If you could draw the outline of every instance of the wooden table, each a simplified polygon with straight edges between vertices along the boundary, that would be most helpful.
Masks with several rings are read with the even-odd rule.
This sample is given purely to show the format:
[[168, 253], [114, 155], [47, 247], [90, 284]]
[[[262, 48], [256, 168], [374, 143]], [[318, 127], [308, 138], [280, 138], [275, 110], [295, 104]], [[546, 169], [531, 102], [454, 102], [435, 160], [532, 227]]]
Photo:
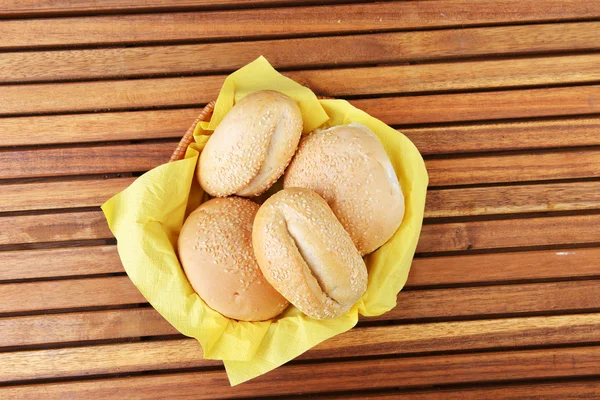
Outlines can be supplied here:
[[[0, 12], [0, 398], [152, 398], [163, 399], [280, 396], [317, 393], [348, 398], [404, 396], [409, 399], [443, 399], [600, 397], [600, 113], [600, 2], [592, 0], [446, 0], [378, 2], [343, 0], [78, 0], [2, 0]], [[215, 98], [225, 75], [262, 54], [288, 76], [311, 87], [318, 94], [350, 99], [352, 103], [400, 130], [413, 140], [425, 157], [430, 179], [425, 223], [407, 287], [399, 295], [396, 309], [378, 318], [362, 319], [355, 329], [326, 342], [283, 367], [232, 389], [220, 363], [203, 359], [197, 342], [181, 336], [148, 304], [125, 275], [99, 205], [149, 169], [167, 161], [177, 142], [204, 104]]]

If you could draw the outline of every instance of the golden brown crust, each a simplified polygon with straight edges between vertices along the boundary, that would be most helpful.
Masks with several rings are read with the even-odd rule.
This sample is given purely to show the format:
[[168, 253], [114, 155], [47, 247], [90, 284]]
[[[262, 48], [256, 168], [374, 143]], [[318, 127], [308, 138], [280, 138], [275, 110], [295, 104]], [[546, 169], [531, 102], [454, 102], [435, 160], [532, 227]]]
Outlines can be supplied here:
[[239, 320], [258, 321], [273, 318], [282, 312], [288, 305], [287, 301], [265, 280], [255, 259], [252, 247], [252, 229], [253, 221], [259, 206], [249, 200], [234, 197], [223, 199], [213, 199], [204, 203], [189, 215], [182, 228], [178, 242], [179, 257], [188, 280], [198, 295], [212, 308], [227, 317]]
[[292, 188], [280, 191], [268, 199], [260, 208], [255, 219], [253, 231], [253, 242], [256, 259], [266, 279], [286, 298], [308, 316], [319, 319], [334, 318], [347, 312], [359, 299], [366, 290], [367, 280], [367, 272], [365, 264], [348, 234], [343, 228], [325, 201], [313, 191], [299, 188]]
[[266, 90], [252, 93], [241, 100], [227, 114], [212, 134], [200, 156], [197, 172], [197, 178], [204, 190], [213, 196], [224, 197], [233, 194], [241, 196], [257, 196], [264, 192], [281, 177], [295, 152], [302, 132], [303, 125], [301, 112], [297, 104], [289, 97], [279, 92]]
[[373, 132], [363, 125], [358, 124], [342, 125], [324, 131], [316, 132], [302, 139], [297, 152], [284, 176], [284, 188], [301, 187], [314, 190], [325, 199], [343, 226], [349, 233], [361, 254], [371, 253], [382, 245], [396, 232], [402, 221], [404, 213], [404, 199], [399, 183], [389, 159], [381, 143]]

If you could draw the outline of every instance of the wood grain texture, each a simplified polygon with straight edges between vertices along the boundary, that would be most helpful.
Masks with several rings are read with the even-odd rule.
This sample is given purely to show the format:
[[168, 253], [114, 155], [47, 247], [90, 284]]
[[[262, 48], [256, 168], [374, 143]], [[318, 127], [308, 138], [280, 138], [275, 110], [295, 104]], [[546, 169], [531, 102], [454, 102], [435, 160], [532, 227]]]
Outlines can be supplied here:
[[[78, 307], [91, 307], [132, 304], [147, 303], [144, 298], [127, 277], [120, 276], [116, 277], [95, 278], [54, 281], [0, 284], [0, 313], [14, 313], [52, 309], [66, 309]], [[30, 293], [30, 296], [23, 296], [23, 293]]]
[[124, 144], [90, 147], [47, 149], [21, 150], [0, 152], [0, 179], [6, 179], [30, 177], [39, 177], [68, 175], [113, 173], [136, 171], [146, 171], [167, 162], [176, 147], [176, 143], [144, 143], [142, 144]]
[[600, 112], [600, 86], [583, 86], [545, 89], [535, 89], [500, 91], [459, 94], [444, 94], [421, 96], [383, 97], [385, 98], [353, 100], [352, 104], [389, 124], [407, 125], [412, 124], [471, 121], [518, 118], [544, 117], [593, 114]]
[[[595, 280], [514, 285], [501, 285], [486, 287], [476, 287], [403, 291], [398, 294], [398, 306], [382, 316], [369, 318], [367, 320], [408, 320], [462, 318], [480, 318], [484, 316], [495, 316], [558, 312], [593, 312], [600, 309], [600, 287]], [[128, 305], [146, 303], [146, 301], [126, 276], [8, 284], [0, 285], [0, 313], [15, 313], [59, 309], [73, 309], [87, 307]], [[39, 296], [30, 296], [25, 299], [18, 295], [25, 292], [39, 293]], [[70, 293], [69, 297], [63, 294]]]
[[98, 206], [102, 204], [113, 195], [121, 191], [131, 184], [135, 178], [115, 178], [112, 179], [78, 180], [21, 184], [3, 185], [0, 194], [0, 212], [4, 212], [28, 210], [50, 209]]
[[397, 301], [398, 306], [382, 316], [370, 318], [374, 320], [410, 320], [427, 319], [470, 318], [479, 319], [492, 316], [520, 315], [538, 313], [554, 313], [591, 312], [600, 309], [600, 289], [597, 281], [586, 281], [507, 285], [426, 290], [404, 291], [399, 293]]
[[600, 243], [600, 232], [597, 228], [600, 223], [600, 215], [586, 215], [499, 220], [427, 224], [422, 229], [417, 251], [423, 253], [431, 252], [504, 248], [516, 246], [538, 246], [577, 243]]
[[[400, 354], [456, 350], [487, 349], [491, 347], [518, 347], [526, 345], [576, 344], [600, 340], [600, 316], [596, 314], [585, 315], [439, 323], [412, 325], [358, 328], [346, 332], [320, 344], [297, 359], [305, 360]], [[134, 372], [149, 370], [161, 370], [222, 365], [220, 361], [203, 359], [201, 348], [195, 339], [178, 339], [174, 340], [134, 343], [112, 344], [89, 347], [81, 347], [0, 353], [0, 381], [4, 382], [36, 379]], [[37, 364], [36, 360], [48, 360]]]
[[413, 128], [406, 128], [399, 130], [412, 140], [423, 155], [443, 154], [454, 154], [464, 152], [471, 152], [555, 148], [575, 146], [591, 146], [600, 144], [600, 120], [596, 118], [579, 118], [575, 119], [553, 120], [545, 120], [450, 126]]
[[[426, 160], [425, 164], [429, 174], [429, 185], [433, 187], [506, 182], [518, 182], [596, 177], [600, 176], [600, 151], [595, 149], [585, 150], [580, 149], [554, 152], [542, 152], [531, 154], [513, 154]], [[175, 147], [175, 143], [157, 143], [127, 144], [74, 148], [44, 149], [9, 151], [0, 152], [0, 179], [7, 179], [69, 175], [116, 173], [132, 171], [145, 171], [167, 162]]]
[[[469, 400], [494, 399], [555, 400], [569, 398], [583, 399], [596, 397], [600, 389], [600, 383], [596, 380], [581, 380], [579, 381], [565, 381], [549, 383], [539, 383], [484, 386], [470, 388], [450, 389], [436, 389], [420, 391], [401, 392], [402, 400]], [[331, 396], [326, 399], [383, 399], [398, 398], [398, 393], [359, 393], [340, 396]]]
[[[169, 11], [192, 8], [197, 9], [209, 9], [223, 7], [245, 7], [278, 5], [282, 4], [282, 0], [162, 0], [146, 0], [142, 2], [130, 0], [63, 0], [59, 2], [52, 0], [5, 0], [0, 7], [0, 16], [38, 16], [90, 13], [96, 14], [103, 13], [126, 12], [143, 12], [164, 10]], [[311, 1], [301, 0], [287, 0], [286, 4], [296, 4], [311, 3]], [[318, 3], [335, 3], [352, 2], [346, 0], [326, 0]]]
[[[540, 68], [533, 75], [531, 71], [534, 61], [491, 61], [410, 66], [399, 66], [347, 69], [288, 72], [284, 74], [312, 88], [317, 94], [338, 97], [353, 95], [424, 92], [441, 90], [556, 83], [580, 83], [597, 81], [599, 55], [587, 55], [576, 57], [558, 57], [548, 65], [543, 57], [539, 59]], [[600, 85], [591, 86], [502, 91], [464, 94], [442, 94], [433, 96], [409, 96], [354, 100], [353, 104], [390, 124], [399, 124], [466, 121], [471, 120], [599, 113]], [[9, 85], [2, 87], [6, 100], [0, 104], [0, 115], [72, 112], [185, 106], [205, 104], [216, 98], [225, 76], [220, 75], [194, 77], [88, 82], [54, 83], [22, 85]], [[481, 104], [490, 104], [487, 108], [477, 107]]]
[[577, 182], [575, 183], [566, 183], [531, 185], [515, 186], [502, 186], [479, 188], [464, 188], [437, 190], [430, 190], [427, 194], [425, 213], [425, 218], [460, 216], [467, 216], [501, 214], [511, 214], [527, 212], [537, 212], [596, 209], [600, 209], [600, 182]]
[[0, 332], [2, 339], [0, 346], [5, 347], [25, 346], [32, 345], [82, 342], [89, 341], [123, 339], [147, 336], [175, 335], [179, 333], [156, 311], [150, 307], [136, 308], [86, 312], [50, 314], [28, 316], [0, 318]]
[[[176, 109], [129, 112], [123, 112], [6, 118], [0, 118], [0, 144], [7, 146], [71, 143], [164, 138], [180, 138], [199, 113], [201, 109]], [[514, 150], [596, 145], [600, 145], [600, 119], [596, 118], [561, 119], [532, 121], [417, 128], [413, 127], [402, 128], [401, 132], [411, 139], [423, 155], [502, 150]]]
[[[490, 249], [529, 246], [562, 245], [573, 243], [600, 243], [600, 231], [595, 228], [600, 221], [600, 214], [585, 215], [480, 221], [424, 224], [417, 249], [418, 253], [453, 251], [473, 249]], [[14, 216], [0, 218], [0, 244], [12, 244], [111, 238], [112, 234], [109, 230], [102, 212], [89, 211], [53, 214]]]
[[[476, 188], [433, 189], [428, 192], [424, 218], [521, 213], [528, 212], [539, 212], [596, 209], [600, 208], [600, 182], [576, 182], [572, 183], [542, 184], [517, 186], [504, 186]], [[124, 189], [133, 182], [135, 178], [114, 178], [102, 180], [79, 180], [5, 185], [0, 193], [0, 211], [45, 210], [75, 207], [89, 207], [102, 205], [107, 199]]]
[[406, 286], [453, 285], [489, 282], [516, 281], [572, 278], [573, 277], [600, 276], [600, 270], [598, 266], [600, 258], [600, 248], [584, 248], [580, 249], [563, 249], [506, 253], [437, 257], [414, 258]]
[[[241, 67], [263, 54], [275, 68], [299, 69], [305, 67], [338, 66], [391, 63], [485, 56], [536, 54], [547, 52], [597, 50], [599, 46], [595, 39], [600, 35], [600, 23], [596, 22], [562, 23], [558, 29], [556, 24], [443, 30], [322, 37], [313, 37], [297, 39], [162, 46], [4, 53], [0, 59], [0, 82], [20, 82], [132, 77], [167, 74], [229, 72]], [[539, 77], [527, 72], [538, 81], [548, 79], [548, 72], [542, 70]], [[576, 71], [573, 64], [572, 79], [581, 79], [581, 71]], [[564, 68], [565, 61], [554, 69]], [[320, 78], [315, 77], [313, 81], [318, 82]]]
[[484, 184], [506, 182], [519, 182], [558, 179], [595, 177], [600, 176], [600, 150], [595, 149], [591, 150], [582, 150], [527, 154], [512, 154], [496, 156], [438, 159], [426, 160], [426, 166], [430, 177], [429, 186], [447, 186], [471, 184]]
[[196, 12], [88, 17], [58, 18], [46, 21], [42, 19], [20, 20], [6, 20], [0, 27], [0, 36], [4, 39], [0, 45], [2, 49], [76, 45], [139, 43], [236, 38], [255, 38], [293, 35], [370, 32], [380, 30], [412, 29], [468, 26], [472, 25], [535, 22], [597, 18], [600, 14], [600, 6], [595, 3], [584, 4], [575, 0], [546, 0], [543, 10], [532, 3], [514, 0], [484, 1], [475, 9], [468, 0], [431, 0], [426, 3], [418, 1], [411, 1], [301, 7], [289, 7], [268, 9]]
[[[363, 327], [354, 329], [320, 344], [299, 358], [306, 359], [349, 357], [364, 355], [404, 354], [454, 350], [483, 349], [498, 347], [516, 347], [549, 344], [583, 343], [598, 340], [598, 314], [582, 314], [580, 315], [550, 316], [452, 322], [442, 322], [380, 327]], [[179, 334], [176, 330], [152, 308], [137, 309], [122, 309], [103, 311], [0, 318], [0, 332], [3, 338], [1, 346], [6, 347], [68, 343], [95, 340], [120, 339]], [[157, 344], [154, 351], [161, 352], [166, 350]]]
[[0, 245], [14, 244], [79, 240], [105, 238], [113, 237], [102, 211], [95, 212], [80, 212], [34, 215], [9, 216], [0, 218]]
[[106, 113], [7, 118], [0, 118], [0, 139], [2, 146], [12, 146], [46, 144], [64, 144], [88, 142], [115, 141], [166, 138], [181, 138], [186, 131], [200, 113], [201, 109], [179, 109], [171, 110]]
[[160, 79], [109, 81], [79, 83], [75, 82], [55, 84], [36, 84], [28, 85], [26, 90], [20, 85], [3, 86], [3, 90], [6, 100], [0, 107], [0, 115], [68, 112], [75, 111], [99, 111], [106, 110], [191, 105], [205, 104], [216, 98], [223, 82], [224, 76], [204, 76], [187, 78], [164, 78]]
[[[600, 248], [584, 248], [582, 249], [563, 249], [491, 254], [414, 258], [407, 286], [452, 285], [492, 282], [557, 279], [599, 276], [598, 261], [600, 257]], [[115, 246], [97, 246], [92, 247], [82, 247], [4, 252], [0, 253], [0, 280], [34, 279], [67, 276], [88, 275], [124, 272]]]
[[[185, 368], [203, 366], [222, 366], [222, 361], [202, 359], [202, 349], [196, 340], [180, 340], [173, 341], [145, 342], [46, 350], [42, 350], [10, 353], [4, 352], [0, 354], [0, 382], [35, 379], [93, 375], [108, 373], [123, 373], [150, 370], [158, 370], [174, 368]], [[36, 360], [47, 360], [43, 363], [37, 363]]]
[[31, 279], [112, 273], [124, 273], [115, 245], [105, 246], [79, 247], [0, 252], [0, 281], [8, 280]]
[[[531, 154], [490, 155], [483, 157], [470, 156], [461, 158], [435, 159], [425, 160], [429, 175], [429, 185], [433, 187], [506, 182], [518, 182], [596, 177], [600, 176], [600, 151], [595, 149], [587, 150], [578, 149], [555, 152], [542, 152]], [[131, 171], [145, 171], [167, 162], [175, 147], [175, 143], [157, 143], [127, 144], [72, 148], [24, 150], [0, 152], [0, 179], [7, 179], [87, 174], [121, 173]]]
[[493, 89], [523, 86], [536, 86], [561, 83], [566, 84], [574, 84], [600, 81], [600, 72], [597, 67], [600, 63], [600, 55], [567, 56], [466, 62], [442, 64], [426, 64], [364, 68], [352, 68], [289, 72], [284, 74], [305, 86], [310, 87], [313, 91], [338, 97], [369, 95], [382, 95], [392, 93], [405, 93], [483, 89]]
[[600, 347], [587, 347], [470, 354], [325, 363], [320, 365], [298, 365], [284, 366], [244, 384], [230, 388], [224, 371], [197, 372], [59, 383], [40, 384], [0, 388], [0, 394], [5, 398], [40, 396], [51, 399], [73, 398], [94, 399], [131, 396], [160, 399], [166, 396], [181, 398], [205, 398], [210, 399], [254, 396], [258, 393], [268, 393], [272, 395], [286, 395], [298, 392], [298, 381], [302, 381], [302, 393], [307, 394], [328, 391], [347, 391], [364, 389], [403, 388], [455, 383], [491, 382], [504, 380], [585, 376], [593, 376], [600, 373]]

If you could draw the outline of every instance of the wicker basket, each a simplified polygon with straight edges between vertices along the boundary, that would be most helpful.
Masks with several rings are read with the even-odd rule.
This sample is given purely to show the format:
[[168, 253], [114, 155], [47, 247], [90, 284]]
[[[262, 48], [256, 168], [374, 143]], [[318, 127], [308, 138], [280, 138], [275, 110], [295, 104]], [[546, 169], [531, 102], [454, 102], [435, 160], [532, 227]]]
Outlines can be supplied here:
[[169, 161], [170, 162], [177, 161], [183, 159], [185, 155], [187, 148], [193, 141], [193, 133], [197, 124], [201, 121], [209, 121], [212, 116], [216, 102], [215, 100], [214, 100], [207, 104], [196, 119], [191, 126], [184, 135], [178, 144]]

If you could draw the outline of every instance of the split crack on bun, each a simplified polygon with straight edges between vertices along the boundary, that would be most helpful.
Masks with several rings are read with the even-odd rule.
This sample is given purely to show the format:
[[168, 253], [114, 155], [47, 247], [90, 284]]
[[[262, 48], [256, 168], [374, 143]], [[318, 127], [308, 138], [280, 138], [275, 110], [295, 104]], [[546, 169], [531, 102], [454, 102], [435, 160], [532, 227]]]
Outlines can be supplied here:
[[249, 94], [242, 99], [228, 112], [212, 134], [201, 153], [196, 174], [200, 184], [205, 191], [214, 197], [224, 197], [234, 194], [245, 197], [258, 196], [270, 188], [284, 173], [297, 148], [303, 129], [302, 115], [299, 106], [289, 97], [277, 91], [264, 90]]
[[366, 290], [368, 276], [365, 263], [349, 236], [324, 200], [316, 193], [310, 190], [299, 188], [289, 188], [278, 192], [269, 198], [260, 208], [255, 219], [253, 229], [253, 246], [257, 261], [267, 281], [288, 300], [308, 316], [319, 319], [335, 318], [347, 312], [360, 298]]

